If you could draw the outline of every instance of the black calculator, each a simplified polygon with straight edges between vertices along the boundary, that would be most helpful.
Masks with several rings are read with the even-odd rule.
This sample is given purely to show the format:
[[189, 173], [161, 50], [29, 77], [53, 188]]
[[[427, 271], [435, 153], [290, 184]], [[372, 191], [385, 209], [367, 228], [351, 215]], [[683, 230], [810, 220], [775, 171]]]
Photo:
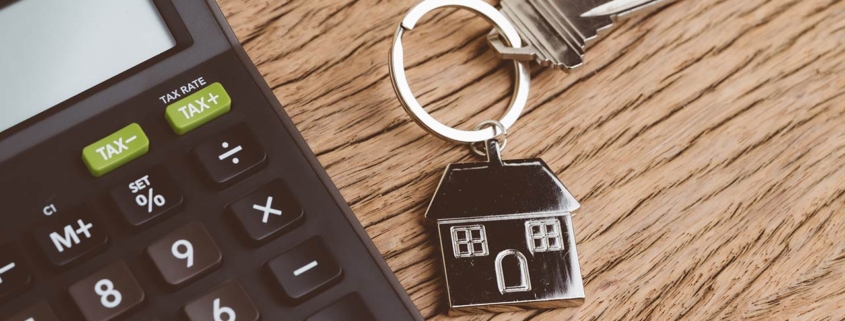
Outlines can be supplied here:
[[0, 320], [23, 321], [189, 320], [194, 321], [316, 320], [422, 320], [420, 315], [240, 45], [214, 0], [0, 0], [0, 221]]

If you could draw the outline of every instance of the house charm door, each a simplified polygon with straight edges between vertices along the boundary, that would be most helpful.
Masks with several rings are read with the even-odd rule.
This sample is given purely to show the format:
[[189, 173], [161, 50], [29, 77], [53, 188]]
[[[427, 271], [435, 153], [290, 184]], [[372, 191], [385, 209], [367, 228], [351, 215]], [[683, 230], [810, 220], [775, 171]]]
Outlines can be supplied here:
[[500, 158], [498, 141], [487, 140], [487, 162], [451, 164], [447, 167], [426, 213], [426, 219], [436, 224], [440, 243], [450, 309], [466, 312], [497, 312], [531, 308], [552, 308], [582, 305], [585, 297], [570, 213], [579, 208], [579, 204], [544, 162], [540, 159], [504, 160]]

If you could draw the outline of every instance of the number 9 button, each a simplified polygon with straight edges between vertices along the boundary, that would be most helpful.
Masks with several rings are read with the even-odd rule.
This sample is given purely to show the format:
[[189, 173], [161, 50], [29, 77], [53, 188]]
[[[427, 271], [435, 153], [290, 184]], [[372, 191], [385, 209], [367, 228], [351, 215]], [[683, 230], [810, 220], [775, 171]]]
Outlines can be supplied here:
[[222, 261], [222, 254], [211, 236], [201, 223], [193, 222], [171, 233], [154, 243], [147, 249], [147, 253], [167, 284], [174, 286], [179, 286], [193, 280], [220, 265]]
[[145, 294], [124, 261], [118, 261], [72, 285], [69, 290], [71, 297], [87, 321], [104, 321], [113, 320], [128, 311], [140, 305], [144, 300]]

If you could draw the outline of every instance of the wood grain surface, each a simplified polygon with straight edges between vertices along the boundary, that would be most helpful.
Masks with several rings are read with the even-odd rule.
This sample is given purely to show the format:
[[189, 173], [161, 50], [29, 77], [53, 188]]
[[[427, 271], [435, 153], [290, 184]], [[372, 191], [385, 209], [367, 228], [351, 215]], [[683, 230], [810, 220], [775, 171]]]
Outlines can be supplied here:
[[[681, 0], [658, 11], [624, 22], [589, 50], [585, 67], [569, 74], [533, 66], [530, 98], [526, 111], [510, 133], [505, 158], [543, 157], [583, 205], [573, 219], [587, 295], [586, 303], [578, 308], [462, 317], [458, 320], [673, 320], [840, 320], [845, 318], [845, 122], [845, 0]], [[388, 1], [374, 0], [219, 0], [222, 7], [242, 43], [424, 316], [433, 320], [448, 319], [439, 256], [432, 230], [423, 225], [423, 212], [446, 164], [474, 160], [465, 147], [438, 140], [414, 124], [401, 108], [391, 86], [386, 63], [397, 22], [417, 0]], [[482, 39], [491, 26], [469, 12], [446, 9], [429, 14], [404, 40], [408, 75], [421, 102], [440, 121], [466, 130], [484, 120], [499, 118], [511, 94], [513, 64], [498, 59]]]

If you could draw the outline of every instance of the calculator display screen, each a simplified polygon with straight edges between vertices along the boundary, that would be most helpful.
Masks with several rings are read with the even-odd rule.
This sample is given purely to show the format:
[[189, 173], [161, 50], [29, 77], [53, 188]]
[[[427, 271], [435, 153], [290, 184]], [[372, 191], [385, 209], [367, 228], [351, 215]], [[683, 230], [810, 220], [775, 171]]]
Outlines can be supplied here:
[[152, 0], [21, 0], [6, 2], [0, 0], [0, 132], [9, 128], [174, 47], [176, 42]]

